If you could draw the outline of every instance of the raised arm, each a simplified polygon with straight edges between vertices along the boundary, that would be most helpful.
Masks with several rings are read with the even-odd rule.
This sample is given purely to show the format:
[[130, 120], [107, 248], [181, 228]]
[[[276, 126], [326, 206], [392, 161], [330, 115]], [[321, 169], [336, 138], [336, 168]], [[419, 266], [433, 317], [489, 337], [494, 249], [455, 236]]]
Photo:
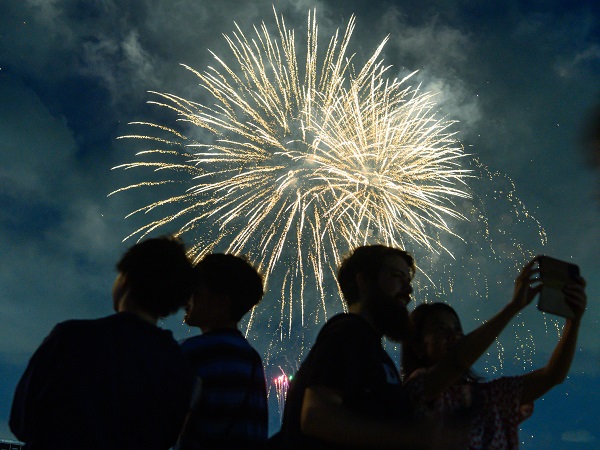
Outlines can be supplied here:
[[571, 365], [575, 351], [580, 323], [587, 304], [587, 300], [585, 292], [585, 282], [582, 278], [579, 282], [571, 284], [564, 288], [567, 303], [575, 313], [574, 319], [567, 319], [560, 339], [547, 364], [544, 368], [539, 369], [528, 374], [523, 377], [523, 390], [521, 399], [521, 403], [528, 403], [540, 397], [556, 385], [561, 383], [565, 380]]
[[426, 401], [436, 398], [447, 388], [457, 382], [492, 343], [514, 316], [530, 303], [541, 288], [536, 277], [540, 269], [534, 269], [536, 258], [525, 266], [515, 281], [515, 287], [512, 299], [501, 311], [476, 329], [461, 339], [441, 361], [428, 369], [423, 374], [423, 394]]

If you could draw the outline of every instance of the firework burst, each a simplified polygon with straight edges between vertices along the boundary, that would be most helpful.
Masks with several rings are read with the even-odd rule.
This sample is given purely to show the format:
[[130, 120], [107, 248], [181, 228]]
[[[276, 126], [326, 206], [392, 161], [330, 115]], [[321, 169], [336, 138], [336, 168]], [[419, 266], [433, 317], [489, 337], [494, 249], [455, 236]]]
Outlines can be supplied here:
[[[175, 112], [183, 126], [178, 129], [156, 124], [135, 122], [155, 132], [124, 137], [156, 142], [161, 147], [140, 152], [138, 161], [116, 167], [121, 169], [150, 168], [163, 178], [135, 183], [112, 193], [141, 187], [158, 188], [164, 195], [166, 184], [183, 183], [187, 187], [130, 213], [168, 211], [131, 234], [141, 238], [159, 228], [177, 229], [192, 245], [191, 252], [196, 259], [217, 248], [229, 252], [248, 255], [269, 280], [277, 279], [281, 296], [279, 321], [271, 322], [280, 338], [291, 337], [296, 315], [302, 330], [308, 317], [316, 323], [326, 318], [332, 306], [326, 286], [336, 285], [332, 275], [344, 254], [357, 245], [374, 242], [403, 247], [416, 245], [436, 253], [448, 252], [439, 236], [453, 233], [447, 221], [464, 219], [453, 202], [470, 196], [464, 181], [469, 176], [460, 163], [465, 155], [451, 128], [453, 122], [439, 117], [433, 96], [407, 85], [409, 78], [391, 79], [381, 57], [386, 38], [359, 70], [347, 50], [356, 21], [351, 18], [343, 34], [338, 31], [332, 36], [324, 53], [318, 51], [318, 27], [314, 12], [309, 12], [305, 59], [301, 65], [294, 33], [275, 12], [277, 32], [272, 34], [264, 22], [249, 39], [237, 25], [231, 36], [225, 36], [231, 52], [230, 62], [214, 54], [215, 66], [200, 72], [185, 66], [197, 76], [207, 101], [196, 102], [170, 94], [153, 92], [160, 100], [151, 102]], [[316, 306], [307, 311], [305, 297], [318, 298]], [[336, 309], [344, 308], [337, 299]]]

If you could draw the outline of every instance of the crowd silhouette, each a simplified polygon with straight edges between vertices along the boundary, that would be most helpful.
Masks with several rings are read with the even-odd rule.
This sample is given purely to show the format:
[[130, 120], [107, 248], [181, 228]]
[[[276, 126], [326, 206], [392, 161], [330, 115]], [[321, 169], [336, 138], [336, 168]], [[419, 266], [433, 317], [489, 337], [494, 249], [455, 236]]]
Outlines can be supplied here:
[[[404, 250], [382, 245], [368, 245], [355, 248], [341, 263], [336, 278], [348, 310], [327, 320], [291, 383], [286, 400], [281, 429], [268, 437], [267, 389], [262, 358], [238, 329], [240, 321], [264, 297], [263, 276], [242, 256], [212, 253], [192, 265], [181, 240], [166, 236], [147, 239], [129, 248], [118, 263], [112, 295], [114, 315], [94, 320], [70, 320], [57, 324], [33, 355], [16, 389], [10, 416], [10, 428], [26, 449], [63, 450], [120, 449], [124, 450], [263, 449], [518, 449], [518, 424], [533, 414], [533, 402], [566, 378], [575, 351], [579, 326], [586, 307], [585, 280], [576, 274], [565, 277], [558, 285], [536, 258], [527, 264], [515, 280], [514, 294], [504, 308], [472, 332], [464, 334], [459, 317], [448, 303], [423, 303], [409, 313], [413, 278], [419, 275], [413, 257]], [[484, 381], [470, 369], [506, 325], [544, 289], [553, 289], [569, 310], [562, 335], [546, 366], [523, 375]], [[170, 331], [159, 328], [158, 320], [172, 314], [185, 307], [185, 324], [199, 329], [201, 333], [178, 343]], [[383, 337], [402, 344], [401, 371], [382, 345]]]

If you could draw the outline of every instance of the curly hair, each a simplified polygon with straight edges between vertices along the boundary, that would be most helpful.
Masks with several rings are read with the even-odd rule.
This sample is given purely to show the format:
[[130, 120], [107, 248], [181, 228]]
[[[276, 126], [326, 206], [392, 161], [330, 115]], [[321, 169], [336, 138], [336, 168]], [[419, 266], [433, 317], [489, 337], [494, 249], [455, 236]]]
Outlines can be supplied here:
[[261, 301], [264, 293], [262, 276], [244, 257], [231, 254], [223, 254], [215, 253], [206, 256], [194, 266], [194, 288], [205, 287], [211, 292], [228, 296], [231, 301], [231, 318], [237, 322], [249, 311]]
[[164, 317], [174, 313], [186, 304], [192, 293], [192, 265], [186, 254], [185, 246], [181, 240], [171, 236], [162, 236], [160, 237], [147, 239], [131, 247], [127, 251], [116, 265], [117, 270], [126, 276], [130, 297], [133, 302], [157, 318]]

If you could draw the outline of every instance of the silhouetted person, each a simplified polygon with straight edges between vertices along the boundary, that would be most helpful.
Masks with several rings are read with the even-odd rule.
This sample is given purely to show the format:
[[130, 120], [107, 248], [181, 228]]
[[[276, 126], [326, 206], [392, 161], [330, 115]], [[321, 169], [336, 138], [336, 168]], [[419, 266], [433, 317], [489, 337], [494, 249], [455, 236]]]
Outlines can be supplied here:
[[476, 355], [486, 349], [515, 315], [529, 304], [540, 290], [539, 270], [533, 268], [535, 260], [526, 265], [516, 280], [513, 298], [501, 311], [465, 337], [458, 315], [449, 305], [442, 303], [420, 304], [410, 315], [414, 328], [413, 340], [403, 343], [403, 371], [408, 378], [407, 387], [415, 399], [415, 410], [418, 417], [427, 418], [441, 423], [451, 417], [469, 412], [468, 441], [461, 449], [517, 449], [519, 445], [518, 424], [531, 413], [532, 402], [540, 397], [567, 376], [575, 350], [580, 321], [586, 306], [585, 283], [583, 279], [573, 281], [564, 288], [567, 303], [575, 315], [573, 319], [567, 319], [562, 336], [548, 363], [545, 367], [520, 376], [498, 378], [485, 383], [472, 375], [470, 369]]
[[191, 294], [192, 267], [181, 242], [172, 238], [162, 237], [146, 240], [131, 247], [117, 264], [118, 273], [113, 288], [113, 304], [116, 314], [96, 320], [72, 320], [57, 324], [32, 357], [15, 393], [10, 420], [10, 428], [18, 438], [26, 443], [25, 448], [49, 450], [167, 449], [175, 444], [189, 405], [195, 376], [171, 333], [156, 326], [158, 319], [170, 315], [186, 304]]
[[[358, 247], [342, 264], [338, 273], [338, 282], [348, 306], [348, 313], [340, 314], [330, 319], [321, 330], [314, 345], [291, 383], [288, 393], [280, 436], [283, 449], [416, 448], [435, 448], [437, 437], [428, 431], [432, 428], [427, 423], [414, 423], [411, 419], [412, 411], [406, 391], [401, 385], [397, 368], [382, 346], [383, 335], [398, 342], [410, 336], [410, 325], [407, 308], [412, 290], [411, 283], [415, 270], [413, 258], [405, 251], [380, 245]], [[454, 440], [454, 436], [446, 435], [447, 440]]]
[[238, 329], [239, 322], [263, 297], [263, 281], [261, 276], [245, 259], [229, 254], [208, 254], [195, 267], [195, 290], [186, 311], [185, 321], [189, 326], [198, 326], [203, 333], [181, 342], [181, 348], [190, 361], [201, 384], [200, 393], [191, 410], [177, 448], [182, 450], [201, 449], [239, 450], [262, 449], [267, 438], [268, 424], [267, 397], [264, 371], [261, 358]]

